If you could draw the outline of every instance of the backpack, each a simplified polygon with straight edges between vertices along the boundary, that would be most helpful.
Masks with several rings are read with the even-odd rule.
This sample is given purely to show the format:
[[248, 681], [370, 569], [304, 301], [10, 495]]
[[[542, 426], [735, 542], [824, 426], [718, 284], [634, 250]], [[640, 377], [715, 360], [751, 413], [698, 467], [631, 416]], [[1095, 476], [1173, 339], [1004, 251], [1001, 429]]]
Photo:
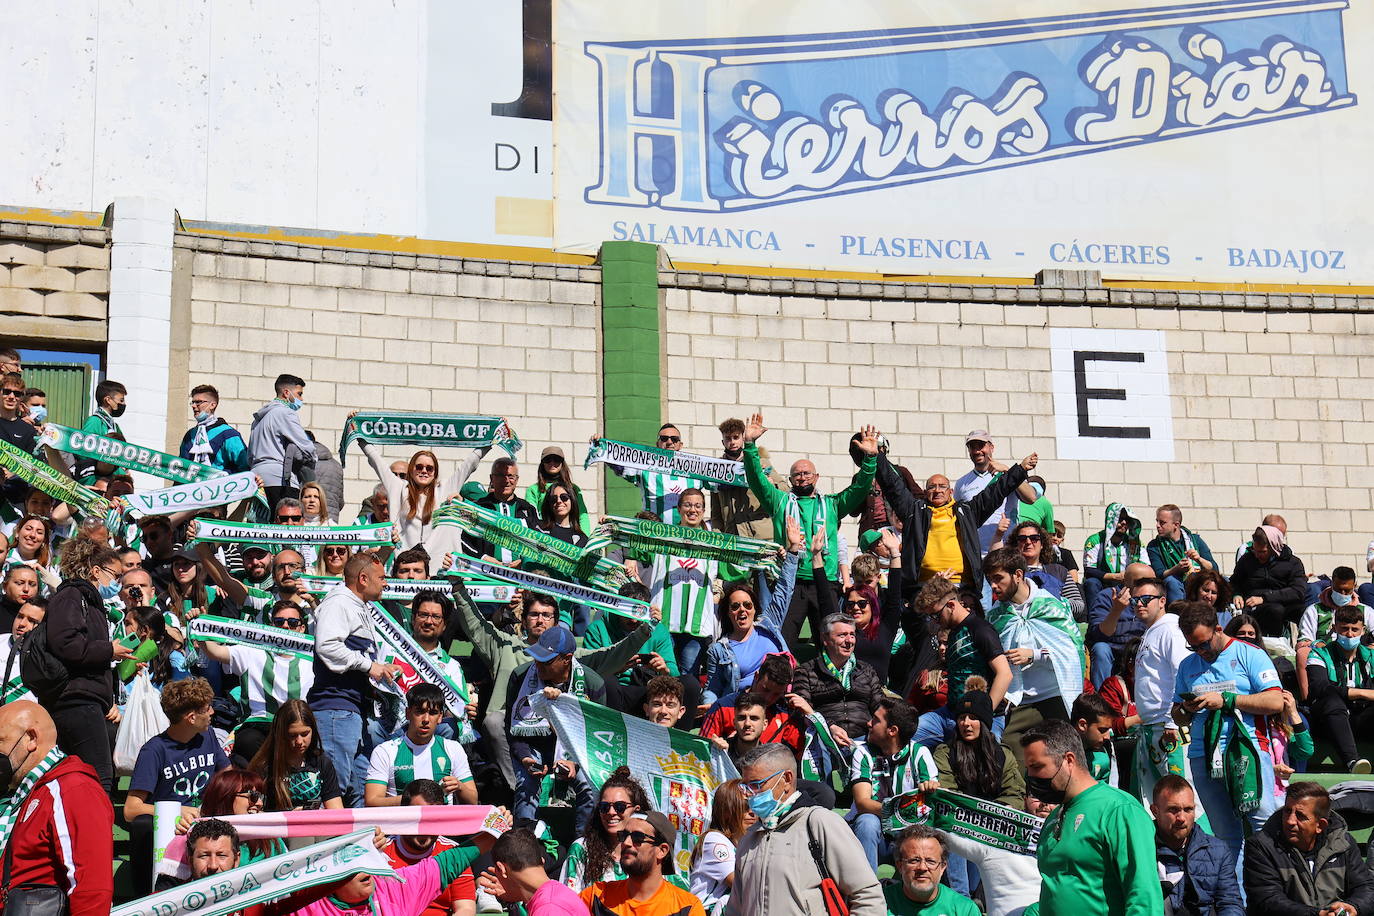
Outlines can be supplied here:
[[21, 678], [25, 686], [45, 705], [57, 699], [67, 687], [70, 678], [67, 665], [52, 652], [49, 646], [46, 618], [22, 639], [22, 644], [16, 650], [20, 656], [19, 662]]

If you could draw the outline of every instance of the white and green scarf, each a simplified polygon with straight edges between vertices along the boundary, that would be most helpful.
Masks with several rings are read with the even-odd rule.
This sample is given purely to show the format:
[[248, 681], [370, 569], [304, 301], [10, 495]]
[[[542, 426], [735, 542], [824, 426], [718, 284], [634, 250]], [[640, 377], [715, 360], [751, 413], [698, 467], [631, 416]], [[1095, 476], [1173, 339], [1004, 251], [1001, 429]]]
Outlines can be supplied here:
[[[1004, 601], [996, 603], [987, 618], [999, 632], [1004, 649], [1009, 650], [1019, 647], [1031, 648], [1034, 653], [1032, 664], [1043, 664], [1040, 649], [1046, 650], [1055, 674], [1062, 700], [1067, 710], [1083, 690], [1083, 637], [1067, 603], [1041, 590], [1032, 581], [1026, 580], [1031, 592], [1026, 604], [1020, 606]], [[1012, 683], [1005, 696], [1013, 703], [1019, 703], [1023, 693], [1021, 666], [1013, 665], [1012, 670]]]
[[368, 525], [346, 526], [328, 526], [261, 524], [203, 519], [197, 521], [197, 535], [188, 545], [202, 542], [223, 543], [253, 543], [268, 547], [292, 547], [299, 545], [394, 546], [393, 524], [389, 522]]
[[70, 454], [184, 484], [203, 481], [227, 475], [224, 470], [99, 434], [85, 432], [54, 424], [48, 424], [40, 442]]
[[634, 444], [599, 437], [593, 441], [584, 464], [584, 469], [595, 463], [605, 463], [621, 470], [634, 471], [689, 477], [717, 485], [747, 487], [747, 482], [742, 461], [713, 457]]
[[67, 755], [55, 746], [40, 760], [38, 764], [23, 777], [13, 792], [0, 799], [0, 850], [6, 845], [20, 813], [35, 785]]
[[189, 622], [189, 635], [192, 640], [213, 642], [257, 648], [276, 654], [284, 654], [307, 659], [314, 659], [314, 639], [311, 635], [297, 631], [211, 615], [202, 615]]
[[69, 504], [86, 514], [103, 515], [108, 509], [108, 503], [100, 494], [38, 460], [33, 456], [5, 441], [0, 440], [0, 467], [24, 481], [28, 485], [45, 493], [55, 500]]
[[[542, 697], [543, 684], [539, 676], [537, 663], [530, 663], [518, 691], [512, 714], [511, 734], [523, 737], [542, 737], [552, 735], [555, 731], [546, 716], [535, 709], [531, 701], [536, 695]], [[585, 699], [587, 695], [585, 670], [574, 656], [571, 662], [568, 688], [563, 692], [579, 699]]]
[[820, 657], [827, 672], [838, 681], [845, 690], [849, 690], [852, 675], [857, 666], [857, 660], [855, 655], [851, 654], [842, 667], [836, 667], [826, 651], [821, 651]]
[[368, 603], [368, 611], [373, 630], [378, 638], [385, 662], [391, 664], [403, 663], [413, 671], [420, 682], [437, 685], [444, 695], [446, 707], [453, 716], [462, 716], [466, 706], [466, 696], [451, 679], [448, 674], [380, 604], [374, 601]]
[[134, 491], [123, 498], [134, 516], [167, 515], [184, 511], [191, 511], [225, 505], [253, 497], [258, 491], [256, 476], [251, 472], [243, 472], [203, 481], [151, 490]]
[[762, 570], [771, 577], [776, 577], [778, 566], [778, 545], [773, 541], [736, 536], [708, 529], [666, 524], [652, 520], [615, 517], [608, 517], [597, 528], [598, 535], [632, 551], [642, 554], [713, 560], [741, 568]]
[[[388, 578], [384, 582], [384, 589], [379, 600], [388, 600], [411, 601], [422, 591], [436, 591], [445, 596], [449, 596], [452, 591], [452, 580], [420, 580]], [[302, 574], [299, 578], [306, 591], [312, 594], [321, 595], [326, 593], [343, 581], [342, 577], [307, 574]]]
[[[445, 574], [467, 578], [472, 575], [481, 583], [493, 581], [512, 585], [523, 589], [547, 593], [557, 598], [640, 621], [650, 619], [650, 608], [647, 603], [590, 587], [552, 579], [519, 569], [472, 559], [454, 552], [451, 566]], [[473, 585], [467, 585], [468, 592], [472, 595]]]
[[352, 442], [361, 439], [373, 444], [401, 444], [431, 447], [474, 448], [499, 446], [513, 458], [523, 445], [506, 420], [501, 417], [440, 413], [391, 411], [370, 411], [356, 413], [346, 421], [337, 455], [342, 466], [346, 460], [346, 450]]

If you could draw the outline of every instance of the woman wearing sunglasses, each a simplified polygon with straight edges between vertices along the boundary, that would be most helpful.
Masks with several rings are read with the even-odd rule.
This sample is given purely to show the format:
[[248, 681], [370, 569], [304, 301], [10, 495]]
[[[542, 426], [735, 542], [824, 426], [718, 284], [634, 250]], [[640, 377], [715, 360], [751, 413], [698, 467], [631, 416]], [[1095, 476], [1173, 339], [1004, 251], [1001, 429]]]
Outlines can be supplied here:
[[347, 546], [330, 544], [321, 547], [314, 565], [314, 574], [326, 576], [342, 577], [343, 569], [352, 553]]
[[1005, 545], [1013, 548], [1025, 558], [1027, 565], [1027, 578], [1033, 579], [1041, 589], [1067, 602], [1076, 620], [1084, 620], [1085, 608], [1084, 599], [1079, 585], [1070, 576], [1068, 569], [1054, 560], [1054, 546], [1045, 530], [1033, 522], [1020, 522], [1011, 531]]
[[[265, 783], [258, 773], [232, 766], [216, 773], [207, 784], [203, 793], [199, 817], [202, 819], [261, 813], [265, 808]], [[280, 838], [247, 841], [240, 846], [239, 865], [243, 866], [287, 851], [285, 840]], [[188, 832], [193, 822], [183, 816], [178, 819], [175, 832], [181, 836]]]
[[579, 517], [575, 492], [568, 486], [558, 481], [547, 487], [539, 504], [541, 525], [544, 530], [563, 541], [579, 547], [587, 544], [588, 538]]
[[586, 834], [572, 842], [560, 876], [562, 883], [578, 892], [599, 881], [622, 880], [625, 876], [618, 859], [619, 835], [633, 813], [652, 810], [644, 789], [632, 775], [629, 767], [619, 767], [602, 786], [594, 818]]

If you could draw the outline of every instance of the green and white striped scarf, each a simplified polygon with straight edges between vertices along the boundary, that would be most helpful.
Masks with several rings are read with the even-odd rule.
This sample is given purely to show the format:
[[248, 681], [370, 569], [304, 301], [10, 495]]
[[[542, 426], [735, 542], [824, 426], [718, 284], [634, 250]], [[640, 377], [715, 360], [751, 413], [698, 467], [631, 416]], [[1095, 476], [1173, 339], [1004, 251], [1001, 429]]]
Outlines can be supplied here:
[[73, 506], [85, 514], [103, 514], [108, 508], [106, 501], [97, 493], [5, 441], [0, 440], [0, 467], [18, 477], [30, 486], [43, 492], [56, 500]]
[[57, 747], [53, 747], [20, 781], [14, 791], [0, 799], [0, 850], [8, 843], [11, 833], [21, 811], [35, 785], [67, 755]]
[[943, 789], [930, 792], [909, 792], [883, 801], [882, 810], [884, 832], [893, 837], [912, 825], [924, 824], [953, 835], [997, 849], [1028, 856], [1035, 856], [1044, 821], [1025, 812], [971, 796]]
[[1160, 553], [1166, 570], [1181, 563], [1189, 551], [1194, 549], [1192, 533], [1185, 527], [1180, 526], [1181, 537], [1178, 541], [1168, 538], [1160, 538]]
[[[515, 699], [510, 734], [520, 736], [540, 737], [553, 734], [553, 727], [543, 714], [535, 710], [532, 700], [537, 696], [542, 697], [543, 684], [539, 677], [537, 664], [531, 662], [528, 667]], [[568, 689], [563, 692], [579, 699], [586, 699], [586, 671], [574, 657], [571, 661]]]
[[762, 569], [771, 577], [776, 577], [778, 566], [778, 545], [772, 541], [736, 536], [708, 529], [666, 524], [649, 520], [617, 517], [608, 517], [597, 528], [597, 535], [635, 552], [646, 554], [713, 560], [745, 569]]
[[837, 668], [831, 660], [827, 652], [821, 651], [820, 657], [827, 672], [837, 679], [845, 690], [849, 689], [852, 674], [856, 668], [857, 660], [852, 653], [841, 668]]
[[390, 522], [368, 525], [342, 526], [326, 526], [261, 524], [202, 519], [197, 522], [197, 535], [188, 545], [204, 542], [219, 543], [253, 543], [268, 547], [294, 547], [298, 545], [394, 546], [393, 526]]
[[361, 439], [373, 444], [402, 444], [428, 447], [475, 448], [499, 446], [513, 458], [523, 446], [506, 419], [490, 416], [380, 410], [355, 413], [346, 421], [338, 450], [340, 465], [345, 464], [347, 448], [352, 442]]

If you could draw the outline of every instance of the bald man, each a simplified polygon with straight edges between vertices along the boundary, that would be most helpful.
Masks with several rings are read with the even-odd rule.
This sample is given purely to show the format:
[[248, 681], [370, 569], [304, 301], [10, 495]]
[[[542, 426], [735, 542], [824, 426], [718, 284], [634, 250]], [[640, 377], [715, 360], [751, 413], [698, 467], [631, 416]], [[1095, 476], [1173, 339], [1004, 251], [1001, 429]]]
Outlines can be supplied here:
[[1038, 463], [1038, 455], [1033, 453], [999, 475], [967, 501], [956, 500], [950, 480], [942, 474], [932, 475], [926, 482], [923, 495], [913, 495], [885, 454], [878, 454], [877, 480], [883, 494], [903, 523], [903, 590], [908, 593], [914, 592], [920, 584], [938, 575], [975, 592], [983, 591], [981, 526], [996, 513]]
[[68, 898], [70, 916], [108, 916], [112, 908], [113, 876], [112, 868], [114, 811], [91, 765], [58, 750], [54, 721], [40, 705], [23, 699], [0, 707], [0, 802], [0, 835], [10, 832], [8, 848], [12, 858], [9, 904], [17, 908], [19, 894], [42, 894], [44, 888], [53, 888]]
[[1123, 572], [1123, 584], [1115, 588], [1103, 588], [1088, 611], [1089, 623], [1086, 639], [1091, 660], [1090, 678], [1096, 690], [1111, 674], [1116, 660], [1129, 643], [1143, 635], [1148, 626], [1137, 617], [1130, 604], [1131, 588], [1137, 581], [1154, 577], [1154, 571], [1148, 563], [1130, 563]]

